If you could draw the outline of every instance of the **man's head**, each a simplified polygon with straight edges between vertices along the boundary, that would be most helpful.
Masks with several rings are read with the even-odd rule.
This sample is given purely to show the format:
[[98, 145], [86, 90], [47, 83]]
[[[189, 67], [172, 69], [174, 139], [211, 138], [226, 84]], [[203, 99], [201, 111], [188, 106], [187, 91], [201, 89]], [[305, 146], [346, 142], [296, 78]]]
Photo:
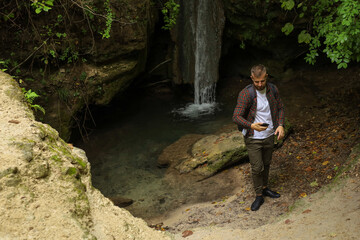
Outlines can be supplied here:
[[264, 65], [260, 64], [256, 65], [254, 65], [251, 69], [251, 78], [256, 89], [260, 91], [264, 89], [265, 89], [266, 84], [268, 75], [266, 71], [266, 67]]

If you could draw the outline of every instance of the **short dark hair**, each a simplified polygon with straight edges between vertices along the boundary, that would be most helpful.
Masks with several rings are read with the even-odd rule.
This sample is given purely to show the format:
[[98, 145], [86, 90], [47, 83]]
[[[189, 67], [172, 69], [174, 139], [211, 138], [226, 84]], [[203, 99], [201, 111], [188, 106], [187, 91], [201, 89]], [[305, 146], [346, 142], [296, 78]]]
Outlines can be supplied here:
[[256, 64], [258, 65], [254, 65], [251, 69], [251, 75], [254, 75], [254, 77], [258, 77], [257, 78], [261, 76], [263, 74], [267, 72], [266, 68], [265, 66], [261, 64]]

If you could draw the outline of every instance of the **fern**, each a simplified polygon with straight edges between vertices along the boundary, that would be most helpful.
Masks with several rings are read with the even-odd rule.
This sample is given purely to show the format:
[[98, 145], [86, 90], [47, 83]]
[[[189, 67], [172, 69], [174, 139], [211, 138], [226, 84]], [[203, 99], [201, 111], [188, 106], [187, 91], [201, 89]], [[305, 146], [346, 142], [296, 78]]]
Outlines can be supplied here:
[[33, 103], [35, 99], [36, 98], [40, 96], [35, 92], [30, 89], [29, 90], [25, 90], [25, 88], [22, 88], [22, 90], [24, 94], [25, 98], [27, 102], [31, 109], [32, 108], [36, 110], [34, 111], [40, 110], [44, 115], [45, 113], [45, 109], [39, 105]]

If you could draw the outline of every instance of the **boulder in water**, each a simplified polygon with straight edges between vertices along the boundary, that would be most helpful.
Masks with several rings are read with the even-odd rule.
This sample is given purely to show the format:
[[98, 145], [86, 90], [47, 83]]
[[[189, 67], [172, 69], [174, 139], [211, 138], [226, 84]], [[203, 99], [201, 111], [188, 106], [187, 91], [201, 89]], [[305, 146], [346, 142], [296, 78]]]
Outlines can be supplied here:
[[191, 153], [191, 157], [183, 161], [175, 167], [180, 173], [185, 173], [194, 172], [198, 174], [206, 177], [211, 176], [223, 169], [236, 163], [243, 161], [247, 158], [247, 153], [242, 133], [238, 131], [234, 131], [229, 133], [223, 133], [219, 135], [211, 135], [204, 137], [199, 140], [192, 146]]
[[160, 165], [169, 167], [169, 172], [173, 172], [172, 170], [177, 169], [174, 171], [183, 174], [190, 173], [202, 178], [211, 176], [223, 169], [234, 164], [244, 161], [247, 157], [247, 153], [242, 133], [236, 130], [231, 132], [223, 133], [216, 135], [206, 135], [190, 134], [184, 136], [171, 145], [164, 149], [158, 160], [158, 164]]

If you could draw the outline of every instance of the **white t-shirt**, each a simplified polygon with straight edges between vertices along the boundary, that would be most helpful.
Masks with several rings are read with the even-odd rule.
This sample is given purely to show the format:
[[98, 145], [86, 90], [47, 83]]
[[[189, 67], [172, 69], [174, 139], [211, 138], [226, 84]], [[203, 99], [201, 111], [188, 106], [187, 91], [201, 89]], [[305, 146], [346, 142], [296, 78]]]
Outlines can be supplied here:
[[[268, 101], [266, 97], [266, 87], [264, 90], [260, 91], [256, 90], [257, 96], [257, 103], [256, 116], [254, 122], [255, 123], [260, 122], [269, 124], [268, 128], [264, 131], [259, 132], [259, 131], [254, 130], [254, 136], [253, 136], [249, 138], [258, 139], [264, 139], [274, 134], [274, 128], [271, 115], [270, 107]], [[246, 135], [247, 131], [247, 129], [243, 129], [243, 134]]]

